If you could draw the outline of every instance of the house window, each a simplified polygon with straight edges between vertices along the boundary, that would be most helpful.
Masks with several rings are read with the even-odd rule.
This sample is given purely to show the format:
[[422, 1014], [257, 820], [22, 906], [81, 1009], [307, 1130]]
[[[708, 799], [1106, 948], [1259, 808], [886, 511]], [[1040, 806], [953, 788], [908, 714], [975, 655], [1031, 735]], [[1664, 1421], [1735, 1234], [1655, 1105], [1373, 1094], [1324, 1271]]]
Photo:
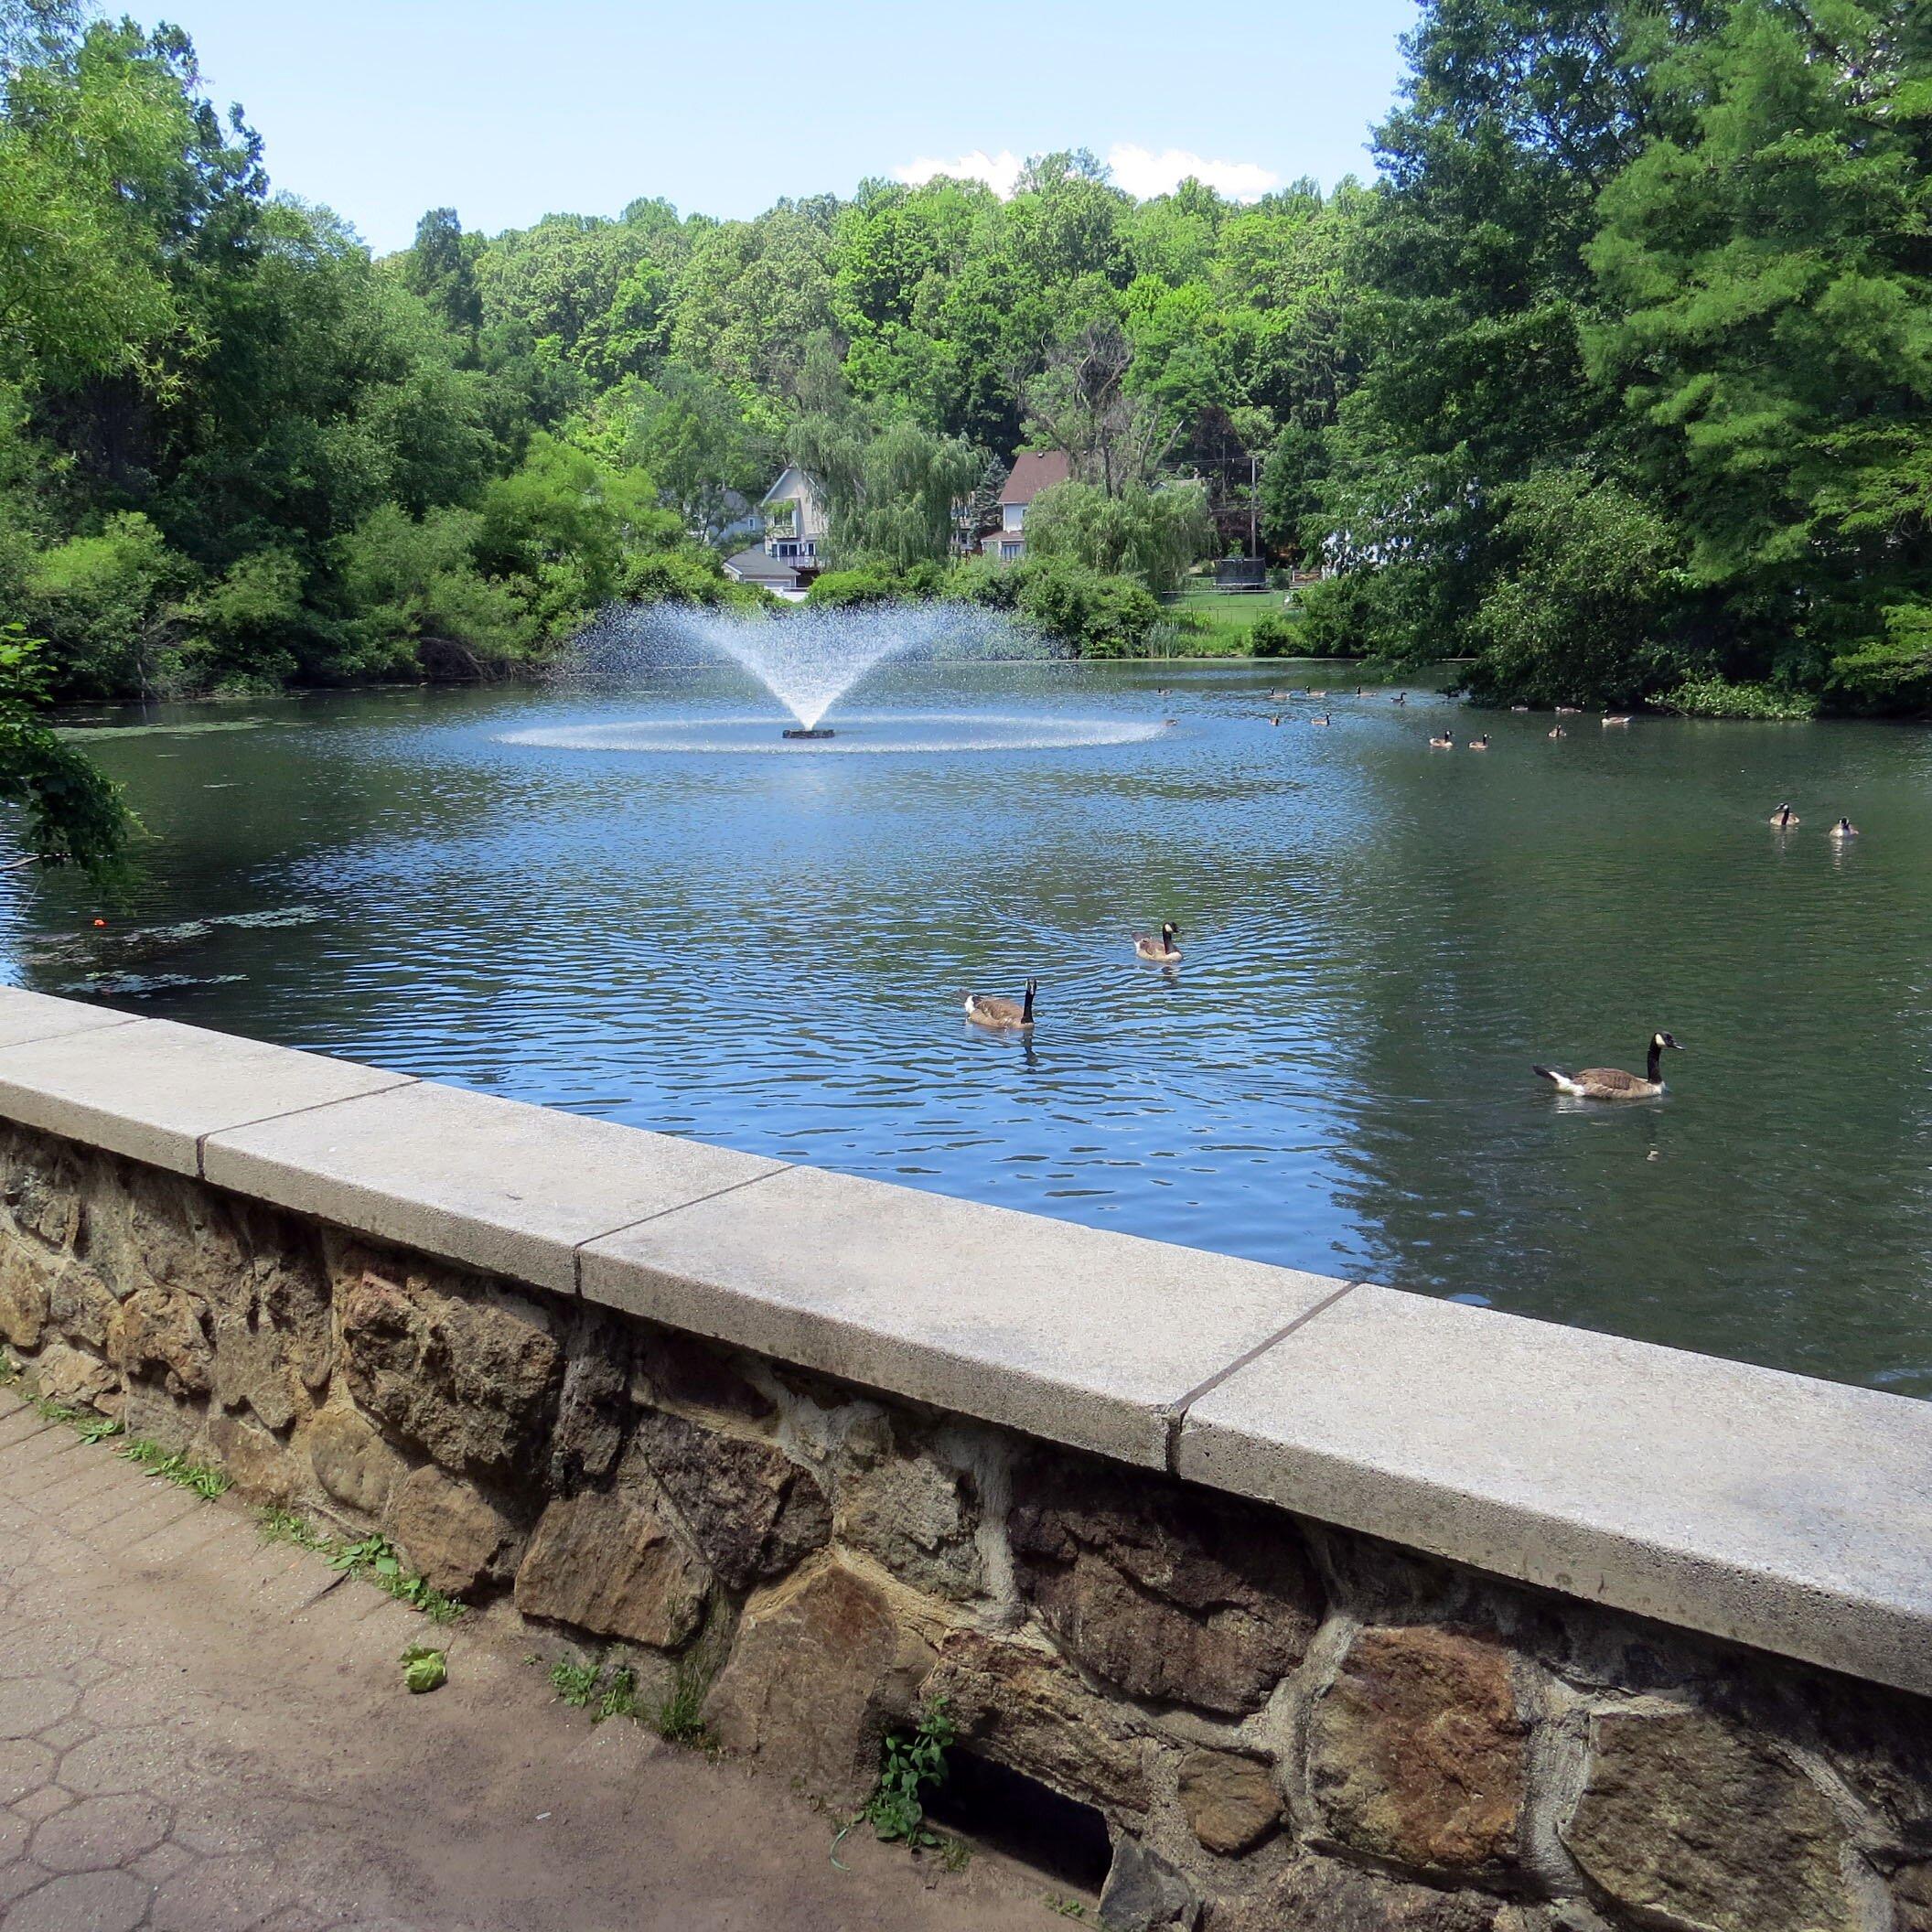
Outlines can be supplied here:
[[1003, 541], [998, 548], [1002, 561], [1012, 561], [1016, 559], [1022, 554], [1024, 548], [1023, 542], [1016, 541]]
[[1026, 506], [1023, 504], [1005, 504], [1002, 506], [1003, 511], [1003, 527], [1009, 531], [1016, 531], [1022, 528]]

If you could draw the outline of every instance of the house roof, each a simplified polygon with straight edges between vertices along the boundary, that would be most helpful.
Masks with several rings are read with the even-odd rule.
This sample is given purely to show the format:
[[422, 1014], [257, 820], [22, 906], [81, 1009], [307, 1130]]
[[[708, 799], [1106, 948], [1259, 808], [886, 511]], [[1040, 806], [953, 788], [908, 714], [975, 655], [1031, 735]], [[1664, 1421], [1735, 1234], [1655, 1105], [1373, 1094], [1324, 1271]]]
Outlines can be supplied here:
[[795, 584], [799, 574], [796, 560], [770, 556], [760, 542], [741, 551], [724, 560], [723, 568], [738, 580], [766, 583], [779, 583], [789, 585]]
[[1068, 481], [1070, 477], [1070, 459], [1064, 451], [1022, 452], [1015, 456], [1013, 467], [1002, 489], [999, 500], [1002, 507], [1027, 505], [1042, 490], [1053, 485]]
[[[816, 498], [816, 493], [809, 478], [795, 465], [788, 465], [760, 499], [763, 504], [773, 500], [791, 479], [796, 479], [800, 493], [809, 498]], [[794, 492], [786, 491], [789, 499]]]

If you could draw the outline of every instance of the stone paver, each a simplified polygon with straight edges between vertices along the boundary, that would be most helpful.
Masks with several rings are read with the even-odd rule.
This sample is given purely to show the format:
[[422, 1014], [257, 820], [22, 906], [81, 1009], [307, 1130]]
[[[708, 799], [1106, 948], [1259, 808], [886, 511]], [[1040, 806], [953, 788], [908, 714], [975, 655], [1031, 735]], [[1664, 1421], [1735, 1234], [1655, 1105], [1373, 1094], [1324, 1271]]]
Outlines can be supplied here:
[[[304, 1554], [263, 1545], [228, 1501], [186, 1508], [103, 1446], [27, 1428], [16, 1397], [0, 1394], [0, 1921], [16, 1932], [1017, 1932], [1048, 1924], [1039, 1876], [988, 1852], [954, 1875], [854, 1832], [830, 1861], [832, 1824], [773, 1780], [667, 1745], [635, 1724], [590, 1723], [553, 1703], [542, 1673], [522, 1662], [529, 1640], [462, 1626], [442, 1634], [399, 1605]], [[452, 1678], [435, 1696], [413, 1699], [402, 1689], [397, 1654], [405, 1641], [446, 1644]], [[51, 1456], [87, 1458], [72, 1516], [47, 1481]]]

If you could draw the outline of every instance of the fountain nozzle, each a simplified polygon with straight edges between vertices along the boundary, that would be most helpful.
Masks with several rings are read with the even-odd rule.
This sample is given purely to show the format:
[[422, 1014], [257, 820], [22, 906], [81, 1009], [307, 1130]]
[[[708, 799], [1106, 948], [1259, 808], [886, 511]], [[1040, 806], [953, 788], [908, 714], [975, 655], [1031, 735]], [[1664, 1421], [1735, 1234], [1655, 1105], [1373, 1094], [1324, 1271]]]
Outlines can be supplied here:
[[782, 733], [782, 737], [787, 740], [809, 740], [830, 739], [835, 736], [835, 733], [832, 727], [797, 727], [785, 729]]

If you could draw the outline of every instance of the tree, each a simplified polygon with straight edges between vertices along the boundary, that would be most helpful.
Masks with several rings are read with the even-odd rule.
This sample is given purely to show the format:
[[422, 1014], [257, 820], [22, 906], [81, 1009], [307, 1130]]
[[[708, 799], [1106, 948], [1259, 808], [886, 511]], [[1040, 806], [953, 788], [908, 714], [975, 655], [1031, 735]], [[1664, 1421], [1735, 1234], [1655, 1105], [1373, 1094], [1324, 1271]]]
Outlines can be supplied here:
[[1025, 385], [1029, 433], [1039, 442], [1068, 454], [1077, 478], [1093, 482], [1109, 495], [1151, 481], [1179, 432], [1179, 415], [1154, 396], [1133, 392], [1127, 380], [1135, 358], [1132, 339], [1116, 322], [1091, 322], [1059, 338], [1048, 350], [1043, 370]]
[[0, 624], [0, 798], [24, 808], [30, 850], [43, 866], [75, 864], [95, 875], [105, 875], [123, 849], [132, 822], [117, 789], [88, 758], [55, 735], [44, 720], [48, 692], [36, 658], [40, 641], [28, 637], [21, 624]]
[[1028, 553], [1073, 559], [1101, 574], [1132, 574], [1157, 596], [1173, 595], [1186, 569], [1208, 551], [1213, 538], [1205, 489], [1197, 483], [1176, 483], [1154, 490], [1136, 480], [1114, 495], [1090, 484], [1070, 481], [1041, 490], [1027, 510], [1026, 534]]

